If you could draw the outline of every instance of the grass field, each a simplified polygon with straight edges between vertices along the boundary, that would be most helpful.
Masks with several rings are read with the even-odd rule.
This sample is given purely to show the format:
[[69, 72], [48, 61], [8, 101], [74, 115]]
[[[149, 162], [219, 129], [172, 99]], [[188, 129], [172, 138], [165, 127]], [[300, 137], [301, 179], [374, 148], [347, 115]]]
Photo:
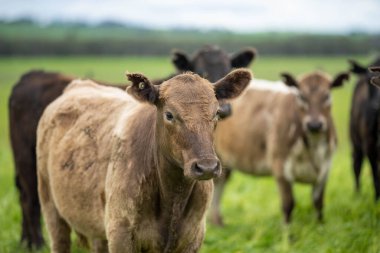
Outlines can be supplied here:
[[[370, 172], [367, 162], [362, 175], [362, 193], [354, 194], [348, 134], [348, 122], [349, 108], [353, 86], [357, 78], [353, 77], [343, 88], [333, 91], [334, 104], [333, 112], [339, 138], [339, 146], [334, 159], [325, 197], [325, 221], [322, 225], [317, 222], [311, 200], [310, 186], [295, 185], [296, 206], [293, 216], [293, 223], [288, 227], [283, 226], [279, 203], [279, 198], [275, 182], [272, 178], [255, 178], [235, 173], [226, 190], [222, 205], [222, 211], [225, 217], [226, 227], [221, 229], [208, 224], [205, 241], [201, 252], [328, 252], [380, 252], [380, 204], [373, 201], [373, 190]], [[165, 76], [173, 71], [169, 58], [102, 58], [98, 57], [62, 58], [0, 58], [0, 253], [25, 252], [24, 248], [19, 246], [20, 226], [20, 208], [18, 204], [18, 194], [15, 188], [13, 164], [8, 135], [8, 119], [7, 104], [12, 85], [16, 83], [21, 74], [32, 69], [41, 69], [57, 71], [81, 77], [88, 77], [120, 83], [125, 82], [124, 74], [125, 70], [142, 72], [152, 78]], [[280, 71], [287, 71], [297, 75], [317, 68], [335, 74], [348, 68], [347, 57], [328, 58], [324, 57], [300, 57], [296, 58], [274, 57], [261, 57], [253, 64], [252, 69], [257, 78], [276, 80]], [[365, 64], [369, 62], [370, 57], [354, 57]], [[74, 244], [72, 252], [84, 252]], [[39, 252], [49, 252], [48, 247]]]

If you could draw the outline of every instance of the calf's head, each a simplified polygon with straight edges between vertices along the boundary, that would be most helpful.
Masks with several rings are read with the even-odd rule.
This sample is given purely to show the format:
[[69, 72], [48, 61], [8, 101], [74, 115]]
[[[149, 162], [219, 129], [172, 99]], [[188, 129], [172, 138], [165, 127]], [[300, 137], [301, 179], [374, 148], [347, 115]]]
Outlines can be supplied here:
[[297, 101], [300, 108], [302, 120], [302, 126], [304, 131], [316, 134], [327, 131], [328, 125], [328, 120], [331, 116], [331, 96], [330, 92], [332, 88], [340, 87], [346, 79], [347, 81], [350, 76], [346, 73], [339, 73], [333, 80], [326, 74], [318, 71], [303, 76], [297, 80], [291, 75], [287, 73], [281, 74], [285, 83], [289, 86], [294, 87], [298, 90], [297, 97]]
[[[222, 78], [235, 68], [242, 68], [247, 67], [251, 64], [255, 57], [256, 53], [255, 49], [249, 48], [243, 50], [231, 56], [227, 54], [224, 50], [215, 45], [206, 45], [196, 52], [193, 57], [189, 57], [186, 53], [178, 50], [173, 50], [172, 62], [180, 73], [188, 71], [193, 72], [210, 81], [211, 82], [215, 82]], [[231, 108], [229, 104], [224, 101], [220, 101], [220, 118], [222, 119], [231, 115]]]
[[217, 46], [212, 45], [205, 46], [195, 53], [193, 57], [188, 57], [185, 53], [178, 50], [173, 51], [172, 61], [175, 66], [179, 72], [191, 71], [212, 82], [216, 82], [218, 80], [222, 78], [226, 75], [234, 68], [241, 68], [248, 67], [254, 59], [256, 52], [254, 49], [250, 48], [244, 50], [231, 56], [230, 56], [223, 50]]
[[[363, 66], [354, 60], [349, 60], [350, 66], [350, 72], [358, 76], [359, 77], [358, 82], [358, 84], [365, 84], [367, 85], [368, 93], [368, 99], [374, 103], [370, 103], [377, 108], [379, 107], [380, 93], [379, 89], [373, 86], [372, 83], [376, 85], [376, 80], [376, 76], [378, 76], [378, 71], [380, 64], [380, 58], [375, 59], [369, 66]], [[380, 81], [377, 81], [379, 84], [380, 82]]]
[[155, 106], [157, 110], [156, 133], [156, 140], [158, 144], [159, 151], [167, 161], [183, 169], [183, 172], [186, 177], [199, 180], [205, 180], [220, 175], [221, 171], [221, 165], [215, 153], [213, 142], [213, 132], [219, 118], [219, 104], [218, 100], [229, 99], [236, 97], [242, 92], [249, 83], [251, 79], [251, 71], [238, 69], [232, 72], [213, 84], [196, 74], [188, 73], [182, 74], [174, 77], [157, 86], [152, 85], [147, 78], [139, 74], [128, 74], [127, 77], [133, 84], [126, 90], [138, 100], [147, 102]]

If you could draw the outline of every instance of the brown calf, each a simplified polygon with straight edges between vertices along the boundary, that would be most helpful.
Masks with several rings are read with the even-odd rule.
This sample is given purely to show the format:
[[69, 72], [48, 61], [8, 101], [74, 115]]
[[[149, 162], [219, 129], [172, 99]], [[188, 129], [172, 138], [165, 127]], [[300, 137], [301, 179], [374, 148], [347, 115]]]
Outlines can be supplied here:
[[250, 72], [245, 70], [236, 70], [214, 84], [194, 74], [181, 74], [157, 86], [152, 85], [148, 79], [139, 74], [127, 74], [133, 85], [126, 89], [130, 95], [119, 89], [97, 85], [91, 81], [75, 81], [65, 89], [64, 94], [48, 106], [42, 116], [38, 127], [37, 138], [38, 189], [43, 213], [51, 240], [51, 252], [70, 252], [70, 229], [88, 240], [94, 252], [110, 252], [198, 252], [203, 239], [205, 228], [205, 220], [204, 215], [212, 196], [213, 184], [209, 179], [216, 177], [221, 173], [221, 167], [213, 146], [213, 134], [218, 118], [219, 100], [237, 97], [248, 84], [251, 78]]
[[[14, 87], [9, 100], [10, 134], [15, 165], [16, 177], [16, 185], [20, 192], [20, 201], [22, 212], [22, 232], [21, 241], [26, 241], [28, 248], [38, 248], [43, 244], [43, 240], [40, 227], [40, 207], [37, 195], [36, 158], [35, 152], [37, 123], [47, 105], [63, 93], [63, 89], [75, 78], [57, 73], [38, 71], [32, 71], [23, 75], [19, 81]], [[179, 73], [186, 71], [193, 71], [213, 82], [223, 77], [233, 68], [248, 66], [254, 58], [256, 52], [252, 49], [245, 49], [229, 58], [226, 52], [215, 46], [206, 46], [195, 53], [194, 57], [189, 57], [185, 54], [179, 51], [173, 52], [173, 63], [177, 68]], [[221, 117], [225, 117], [230, 114], [230, 110], [228, 106], [224, 106], [221, 111]], [[168, 78], [154, 81], [155, 85], [162, 82]]]
[[226, 175], [215, 181], [215, 191], [211, 214], [211, 221], [222, 226], [223, 222], [219, 210], [219, 205], [224, 186], [228, 178], [228, 169], [236, 169], [252, 175], [272, 175], [276, 178], [280, 193], [285, 222], [290, 222], [294, 202], [292, 190], [292, 182], [299, 182], [313, 184], [313, 200], [318, 213], [318, 218], [322, 219], [323, 194], [332, 155], [336, 145], [335, 129], [331, 115], [331, 106], [330, 89], [342, 85], [343, 80], [348, 78], [347, 74], [340, 74], [333, 82], [326, 74], [315, 72], [304, 76], [296, 80], [290, 74], [283, 74], [285, 83], [294, 88], [289, 88], [280, 82], [270, 84], [268, 81], [253, 80], [246, 93], [231, 103], [233, 112], [232, 116], [221, 122], [216, 129], [215, 136], [216, 150], [222, 161], [223, 165], [227, 167]]

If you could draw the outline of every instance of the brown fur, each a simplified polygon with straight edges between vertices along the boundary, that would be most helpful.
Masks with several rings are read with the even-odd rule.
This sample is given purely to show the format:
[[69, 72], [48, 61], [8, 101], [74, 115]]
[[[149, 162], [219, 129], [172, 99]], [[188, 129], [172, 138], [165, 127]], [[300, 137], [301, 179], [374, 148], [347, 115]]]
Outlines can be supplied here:
[[[21, 241], [26, 241], [28, 248], [38, 248], [42, 246], [43, 242], [40, 226], [40, 206], [37, 195], [37, 184], [35, 151], [37, 123], [48, 104], [62, 94], [64, 88], [75, 78], [57, 73], [39, 71], [32, 71], [23, 75], [20, 80], [14, 87], [9, 100], [10, 134], [15, 165], [16, 177], [16, 185], [20, 193], [20, 201], [22, 212], [22, 230]], [[206, 46], [195, 53], [194, 57], [190, 58], [185, 54], [178, 51], [173, 52], [173, 63], [178, 69], [178, 73], [169, 77], [162, 79], [153, 80], [152, 84], [159, 84], [173, 76], [184, 71], [194, 71], [213, 82], [225, 76], [232, 68], [248, 66], [254, 58], [256, 52], [252, 49], [246, 49], [230, 57], [222, 50], [214, 46]], [[220, 116], [225, 117], [229, 116], [231, 112], [227, 104], [222, 106]], [[184, 62], [187, 67], [182, 70], [178, 67]]]
[[[128, 79], [133, 83], [127, 90], [131, 96], [118, 89], [100, 86], [90, 81], [75, 81], [65, 89], [64, 94], [46, 108], [38, 126], [37, 157], [40, 201], [51, 240], [51, 252], [69, 252], [71, 229], [87, 238], [94, 252], [101, 252], [108, 246], [109, 252], [198, 252], [203, 239], [205, 230], [204, 215], [212, 194], [213, 184], [209, 179], [220, 174], [220, 165], [213, 148], [213, 133], [216, 123], [218, 104], [216, 96], [221, 83], [231, 80], [231, 76], [242, 76], [242, 80], [249, 72], [241, 70], [237, 70], [215, 84], [215, 88], [206, 80], [194, 74], [186, 74], [175, 77], [165, 82], [160, 86], [153, 86], [148, 79], [139, 74], [128, 74]], [[236, 83], [229, 84], [243, 86], [237, 91], [231, 90], [226, 98], [235, 97], [248, 83], [250, 79], [243, 81], [237, 77]], [[144, 103], [136, 102], [136, 98]], [[168, 118], [168, 112], [173, 116]]]
[[47, 105], [49, 104], [61, 94], [65, 88], [74, 78], [57, 73], [40, 71], [32, 71], [23, 75], [18, 83], [14, 86], [9, 99], [9, 110], [10, 136], [14, 158], [16, 177], [16, 185], [20, 192], [20, 200], [22, 212], [22, 230], [21, 241], [26, 243], [28, 248], [40, 248], [43, 244], [43, 240], [40, 223], [40, 207], [37, 190], [36, 159], [36, 154], [35, 150], [36, 144], [36, 133], [38, 121]]
[[[255, 88], [255, 79], [246, 93], [231, 103], [233, 112], [231, 117], [221, 122], [217, 127], [215, 134], [215, 145], [223, 164], [228, 169], [235, 169], [253, 175], [273, 175], [277, 181], [281, 197], [285, 221], [289, 222], [294, 203], [291, 185], [293, 181], [313, 184], [313, 198], [320, 220], [322, 216], [322, 204], [324, 187], [329, 169], [329, 162], [336, 145], [336, 136], [329, 101], [330, 88], [333, 83], [337, 84], [324, 74], [316, 72], [300, 77], [298, 82], [287, 73], [286, 77], [288, 85], [298, 87], [289, 89], [282, 84], [276, 84], [284, 91], [273, 91], [268, 88], [264, 89]], [[219, 203], [227, 177], [216, 180], [216, 188], [211, 213], [211, 218], [214, 223], [221, 225], [223, 221], [219, 211]], [[322, 154], [317, 154], [320, 147], [323, 147]], [[317, 132], [315, 128], [316, 123], [319, 127]], [[340, 75], [334, 80], [341, 79]], [[295, 162], [302, 163], [301, 167]], [[312, 129], [315, 133], [310, 130], [310, 124]]]

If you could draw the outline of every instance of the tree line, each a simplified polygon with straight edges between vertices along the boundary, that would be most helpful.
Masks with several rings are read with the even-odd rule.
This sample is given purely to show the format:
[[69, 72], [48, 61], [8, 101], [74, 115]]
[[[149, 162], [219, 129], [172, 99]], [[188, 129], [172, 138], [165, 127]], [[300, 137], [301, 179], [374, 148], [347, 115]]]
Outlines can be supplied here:
[[0, 55], [6, 56], [21, 55], [150, 55], [166, 55], [174, 48], [178, 48], [188, 52], [192, 52], [204, 44], [216, 44], [229, 51], [234, 51], [243, 47], [255, 47], [262, 55], [329, 55], [366, 54], [380, 51], [380, 34], [374, 34], [354, 33], [342, 35], [324, 34], [278, 33], [271, 32], [265, 33], [254, 33], [244, 34], [221, 30], [214, 30], [206, 31], [177, 29], [167, 30], [156, 30], [135, 26], [130, 26], [112, 22], [106, 22], [96, 25], [90, 25], [83, 23], [53, 23], [43, 26], [30, 20], [18, 20], [11, 22], [0, 21]]

